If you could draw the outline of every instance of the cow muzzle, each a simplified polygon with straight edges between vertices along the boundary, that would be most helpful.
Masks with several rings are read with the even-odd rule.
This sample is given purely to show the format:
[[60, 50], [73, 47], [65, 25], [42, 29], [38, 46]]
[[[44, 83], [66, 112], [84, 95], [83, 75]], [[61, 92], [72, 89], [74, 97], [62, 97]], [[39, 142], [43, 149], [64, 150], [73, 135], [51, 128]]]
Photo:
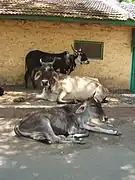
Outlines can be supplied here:
[[50, 85], [48, 80], [42, 80], [41, 83], [41, 87], [49, 87], [49, 85]]
[[100, 125], [106, 123], [108, 123], [108, 116], [102, 116], [104, 117], [99, 117], [93, 118], [89, 120], [88, 121], [88, 122], [93, 124]]
[[85, 61], [81, 61], [81, 64], [89, 64], [89, 61], [87, 60]]

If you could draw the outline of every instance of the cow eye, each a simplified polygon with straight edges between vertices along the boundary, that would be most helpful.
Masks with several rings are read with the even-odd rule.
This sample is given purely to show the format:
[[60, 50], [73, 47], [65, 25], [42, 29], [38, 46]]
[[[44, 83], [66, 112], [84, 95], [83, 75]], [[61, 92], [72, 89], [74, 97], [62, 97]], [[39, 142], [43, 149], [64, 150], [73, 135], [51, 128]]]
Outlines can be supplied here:
[[85, 111], [83, 110], [86, 108], [82, 107], [80, 109], [81, 111]]
[[82, 106], [84, 105], [80, 106], [76, 111], [76, 114], [83, 113], [85, 111], [86, 107], [87, 106]]

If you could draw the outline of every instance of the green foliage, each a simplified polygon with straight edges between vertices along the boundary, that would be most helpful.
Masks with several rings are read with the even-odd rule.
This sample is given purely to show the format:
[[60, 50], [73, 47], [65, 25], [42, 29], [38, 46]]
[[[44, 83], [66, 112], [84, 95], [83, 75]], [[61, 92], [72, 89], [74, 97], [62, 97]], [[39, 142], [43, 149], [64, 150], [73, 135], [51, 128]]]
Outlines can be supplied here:
[[121, 1], [126, 2], [135, 3], [135, 0], [123, 0]]

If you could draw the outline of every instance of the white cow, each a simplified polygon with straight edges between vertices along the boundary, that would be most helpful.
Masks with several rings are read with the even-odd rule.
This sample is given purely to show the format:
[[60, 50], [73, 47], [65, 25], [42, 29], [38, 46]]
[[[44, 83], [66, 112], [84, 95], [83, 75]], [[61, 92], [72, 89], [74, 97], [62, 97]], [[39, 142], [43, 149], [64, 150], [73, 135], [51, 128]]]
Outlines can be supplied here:
[[[51, 84], [51, 93], [47, 93], [45, 89], [47, 89], [44, 87], [42, 94], [37, 96], [39, 98], [43, 98], [48, 99], [48, 97], [51, 97], [52, 100], [52, 94], [54, 94], [53, 98], [59, 103], [69, 103], [79, 101], [83, 101], [89, 99], [93, 97], [97, 102], [101, 102], [105, 99], [108, 94], [108, 89], [103, 86], [99, 81], [97, 78], [85, 77], [73, 76], [75, 77], [68, 76], [62, 77], [64, 78], [56, 77], [55, 75], [54, 80], [55, 78], [54, 84]], [[43, 79], [41, 83], [46, 84]]]

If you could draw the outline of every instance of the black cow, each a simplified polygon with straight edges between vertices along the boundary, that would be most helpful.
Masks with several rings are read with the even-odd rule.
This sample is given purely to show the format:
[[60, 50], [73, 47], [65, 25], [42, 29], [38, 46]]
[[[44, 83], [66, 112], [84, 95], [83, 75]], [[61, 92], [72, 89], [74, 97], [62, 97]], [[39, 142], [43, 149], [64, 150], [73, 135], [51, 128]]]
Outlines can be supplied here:
[[[97, 106], [97, 101], [96, 103], [93, 99], [91, 100], [76, 104], [72, 104], [61, 107], [57, 107], [49, 108], [46, 109], [33, 112], [28, 115], [14, 127], [14, 130], [17, 135], [20, 136], [36, 140], [45, 143], [71, 143], [73, 142], [78, 143], [82, 143], [82, 137], [88, 137], [89, 135], [89, 131], [93, 131], [98, 132], [105, 133], [113, 135], [120, 135], [117, 130], [110, 129], [107, 125], [105, 130], [103, 127], [100, 127], [101, 124], [105, 124], [100, 122], [99, 117], [102, 119], [106, 116], [102, 108], [100, 102]], [[97, 119], [96, 124], [93, 124], [94, 122], [90, 125], [90, 121], [94, 119]], [[98, 121], [99, 119], [99, 123], [98, 125]]]
[[64, 51], [64, 52], [57, 54], [59, 53], [53, 53], [55, 54], [39, 51], [40, 50], [35, 50], [31, 51], [27, 54], [26, 59], [25, 65], [27, 69], [24, 79], [25, 79], [25, 87], [27, 88], [28, 77], [30, 76], [33, 86], [33, 88], [36, 88], [35, 84], [33, 83], [34, 81], [34, 74], [32, 73], [33, 69], [41, 67], [40, 59], [41, 60], [46, 63], [50, 63], [53, 62], [53, 67], [55, 71], [60, 70], [60, 73], [65, 74], [70, 74], [74, 69], [76, 65], [76, 63], [80, 63], [81, 65], [82, 61], [84, 64], [84, 62], [88, 64], [89, 63], [87, 57], [84, 52], [82, 52], [80, 48], [78, 51], [73, 49], [74, 51], [74, 55], [70, 55], [68, 51]]
[[27, 71], [26, 71], [24, 79], [25, 79], [25, 87], [27, 88], [28, 79], [29, 75], [32, 82], [33, 88], [37, 88], [36, 87], [34, 83], [34, 76], [35, 71], [33, 71], [34, 69], [39, 68], [43, 65], [41, 64], [40, 60], [43, 59], [41, 60], [48, 63], [52, 63], [57, 60], [58, 61], [59, 59], [59, 63], [62, 59], [64, 63], [68, 62], [69, 53], [66, 51], [62, 53], [57, 54], [53, 54], [44, 52], [37, 50], [33, 50], [35, 51], [31, 51], [27, 54], [26, 59], [25, 65], [27, 69]]

